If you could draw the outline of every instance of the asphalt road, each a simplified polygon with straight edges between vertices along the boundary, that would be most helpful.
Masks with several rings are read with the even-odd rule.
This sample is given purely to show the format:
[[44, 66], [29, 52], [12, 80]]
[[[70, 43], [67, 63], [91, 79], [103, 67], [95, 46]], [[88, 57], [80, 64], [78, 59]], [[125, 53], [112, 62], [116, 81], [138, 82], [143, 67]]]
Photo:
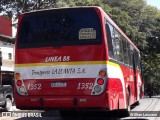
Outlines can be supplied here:
[[[55, 110], [43, 111], [23, 111], [17, 110], [15, 106], [13, 107], [13, 111], [17, 111], [10, 113], [13, 115], [14, 113], [14, 117], [0, 117], [0, 120], [37, 120], [59, 120], [133, 120], [137, 119], [144, 120], [160, 120], [160, 96], [158, 97], [151, 97], [153, 98], [144, 97], [144, 98], [140, 100], [140, 105], [137, 106], [131, 109], [130, 117], [121, 117], [123, 116], [121, 113], [113, 112], [102, 113], [98, 112], [92, 112], [88, 113], [84, 112], [77, 113], [63, 113], [65, 114], [64, 117], [60, 114], [60, 112]], [[20, 117], [18, 116], [19, 112], [21, 116], [29, 115], [32, 116], [32, 117]], [[4, 115], [5, 114], [3, 109], [0, 109], [0, 116], [2, 115], [2, 111]], [[34, 116], [41, 116], [39, 117], [33, 117]], [[66, 115], [67, 114], [67, 117]]]
[[140, 100], [140, 105], [137, 106], [131, 110], [130, 117], [127, 117], [120, 120], [131, 119], [131, 120], [134, 119], [153, 120], [160, 120], [160, 96], [156, 96], [151, 98], [145, 97], [144, 98]]

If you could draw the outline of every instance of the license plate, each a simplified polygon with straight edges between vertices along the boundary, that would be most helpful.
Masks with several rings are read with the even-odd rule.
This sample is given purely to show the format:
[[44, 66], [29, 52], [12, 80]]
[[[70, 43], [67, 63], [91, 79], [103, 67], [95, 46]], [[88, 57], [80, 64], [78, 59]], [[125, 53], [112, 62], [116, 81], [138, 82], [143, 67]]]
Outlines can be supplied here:
[[52, 82], [51, 85], [51, 87], [66, 87], [67, 85], [67, 83], [65, 82]]

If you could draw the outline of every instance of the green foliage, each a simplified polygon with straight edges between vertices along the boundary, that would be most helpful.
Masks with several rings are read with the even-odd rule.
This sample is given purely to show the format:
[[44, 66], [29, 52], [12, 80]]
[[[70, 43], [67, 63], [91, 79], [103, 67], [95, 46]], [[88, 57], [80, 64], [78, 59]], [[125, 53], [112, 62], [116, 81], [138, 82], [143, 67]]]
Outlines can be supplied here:
[[110, 17], [114, 20], [115, 23], [118, 23], [118, 26], [128, 35], [132, 34], [131, 33], [131, 29], [130, 26], [131, 18], [132, 17], [128, 16], [128, 14], [117, 7], [116, 7], [112, 9]]
[[[113, 7], [112, 8], [112, 18], [130, 38], [138, 47], [140, 49], [142, 56], [142, 62], [144, 70], [144, 78], [146, 83], [159, 82], [160, 72], [160, 42], [160, 16], [160, 12], [157, 8], [150, 6], [146, 5], [146, 1], [144, 0], [129, 0], [121, 1], [117, 0], [113, 0], [111, 1], [107, 1], [107, 5], [108, 4]], [[124, 13], [129, 16], [130, 20], [128, 19], [124, 19], [125, 17]]]

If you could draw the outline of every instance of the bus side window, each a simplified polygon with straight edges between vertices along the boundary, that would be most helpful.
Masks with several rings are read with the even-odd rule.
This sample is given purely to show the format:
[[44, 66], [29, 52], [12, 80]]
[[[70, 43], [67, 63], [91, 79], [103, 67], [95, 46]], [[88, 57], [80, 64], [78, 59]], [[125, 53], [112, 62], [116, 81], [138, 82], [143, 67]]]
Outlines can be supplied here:
[[114, 58], [113, 45], [112, 41], [112, 37], [113, 33], [112, 35], [113, 28], [107, 21], [105, 24], [106, 34], [107, 38], [108, 48], [109, 52], [108, 50], [109, 56], [109, 57]]
[[138, 68], [141, 72], [141, 66], [140, 59], [141, 61], [140, 55], [138, 52]]
[[113, 41], [114, 45], [114, 48], [116, 52], [115, 51], [116, 55], [115, 56], [116, 60], [118, 60], [118, 61], [123, 63], [123, 49], [122, 42], [122, 38], [119, 32], [115, 29], [114, 30], [114, 37]]
[[140, 70], [140, 56], [138, 52], [136, 50], [135, 53], [135, 65], [136, 69]]
[[133, 68], [133, 54], [130, 52], [132, 52], [130, 44], [128, 44], [129, 50], [128, 49], [129, 57], [129, 66]]
[[128, 65], [131, 66], [132, 65], [131, 60], [130, 45], [127, 41], [126, 47], [127, 45], [127, 49], [128, 59]]
[[127, 40], [124, 39], [126, 38], [122, 38], [123, 48], [124, 62], [126, 65], [129, 65], [129, 56], [128, 51]]

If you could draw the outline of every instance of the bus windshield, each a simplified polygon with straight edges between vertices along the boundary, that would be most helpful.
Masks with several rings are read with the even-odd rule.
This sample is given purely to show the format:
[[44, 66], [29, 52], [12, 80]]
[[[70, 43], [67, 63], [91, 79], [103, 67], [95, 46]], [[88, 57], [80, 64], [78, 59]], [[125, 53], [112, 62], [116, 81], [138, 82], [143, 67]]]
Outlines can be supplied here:
[[47, 47], [52, 46], [56, 44], [64, 45], [85, 44], [89, 43], [87, 44], [93, 43], [93, 44], [101, 42], [101, 37], [102, 37], [99, 17], [95, 9], [93, 8], [87, 8], [83, 9], [77, 8], [73, 8], [75, 9], [58, 9], [42, 11], [29, 13], [26, 13], [23, 18], [21, 22], [21, 24], [19, 28], [18, 41], [18, 48], [22, 48], [27, 47], [27, 48], [32, 47]]

